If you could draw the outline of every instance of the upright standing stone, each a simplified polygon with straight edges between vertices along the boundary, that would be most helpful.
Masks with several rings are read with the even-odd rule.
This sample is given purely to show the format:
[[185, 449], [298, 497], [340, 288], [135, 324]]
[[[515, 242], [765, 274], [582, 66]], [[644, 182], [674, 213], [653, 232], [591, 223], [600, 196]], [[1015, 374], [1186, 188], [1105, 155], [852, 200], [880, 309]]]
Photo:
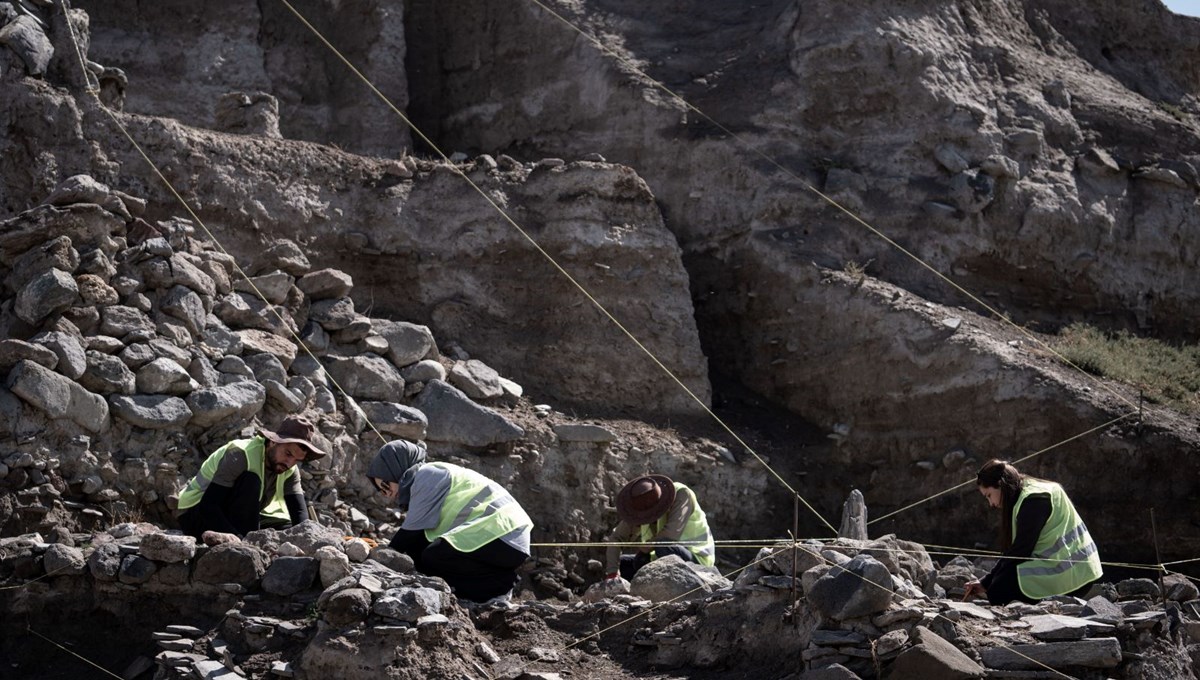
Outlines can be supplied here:
[[846, 538], [860, 540], [868, 540], [867, 525], [867, 510], [863, 495], [859, 490], [853, 489], [843, 506], [843, 512], [841, 524], [838, 533], [839, 538]]

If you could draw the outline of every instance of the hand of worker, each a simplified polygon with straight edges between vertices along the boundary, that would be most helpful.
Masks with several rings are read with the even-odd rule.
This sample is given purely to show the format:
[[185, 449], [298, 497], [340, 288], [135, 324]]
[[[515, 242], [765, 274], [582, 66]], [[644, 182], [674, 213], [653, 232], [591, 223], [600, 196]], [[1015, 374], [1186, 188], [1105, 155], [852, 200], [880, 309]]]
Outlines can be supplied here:
[[203, 532], [201, 539], [206, 545], [213, 546], [229, 543], [239, 542], [240, 538], [236, 534], [217, 532], [212, 530]]
[[965, 602], [977, 595], [980, 596], [986, 596], [987, 591], [978, 580], [965, 583], [965, 591], [962, 600]]

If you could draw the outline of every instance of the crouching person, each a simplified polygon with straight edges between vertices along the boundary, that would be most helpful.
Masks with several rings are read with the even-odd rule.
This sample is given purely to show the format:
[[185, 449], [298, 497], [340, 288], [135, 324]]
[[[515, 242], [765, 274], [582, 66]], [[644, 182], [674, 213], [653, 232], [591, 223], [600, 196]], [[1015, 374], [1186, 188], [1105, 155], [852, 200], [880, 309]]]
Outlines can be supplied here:
[[282, 528], [302, 522], [307, 518], [307, 507], [297, 466], [300, 462], [316, 460], [327, 454], [316, 442], [316, 427], [304, 416], [288, 416], [275, 432], [263, 429], [254, 437], [229, 442], [209, 455], [198, 472], [181, 491], [178, 504], [178, 520], [182, 530], [210, 545], [235, 541], [249, 532], [263, 528]]
[[488, 478], [467, 468], [443, 462], [426, 462], [425, 448], [404, 440], [396, 440], [383, 446], [369, 465], [367, 473], [377, 490], [406, 510], [404, 521], [389, 546], [409, 555], [420, 573], [443, 578], [460, 599], [480, 603], [492, 600], [507, 601], [518, 580], [517, 569], [529, 558], [532, 521], [510, 493]]
[[638, 478], [628, 483], [619, 493], [616, 500], [617, 513], [620, 521], [609, 536], [609, 541], [620, 544], [632, 542], [641, 543], [634, 554], [622, 555], [622, 546], [616, 545], [607, 548], [606, 579], [624, 578], [630, 581], [639, 569], [655, 559], [674, 554], [684, 560], [706, 566], [715, 565], [715, 544], [704, 513], [690, 488], [663, 475], [653, 474]]

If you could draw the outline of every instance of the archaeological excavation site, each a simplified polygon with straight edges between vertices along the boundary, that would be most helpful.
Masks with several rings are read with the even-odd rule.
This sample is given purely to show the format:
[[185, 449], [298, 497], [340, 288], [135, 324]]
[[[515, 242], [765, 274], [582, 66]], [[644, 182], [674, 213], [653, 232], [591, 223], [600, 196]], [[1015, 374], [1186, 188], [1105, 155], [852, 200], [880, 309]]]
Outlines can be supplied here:
[[0, 679], [582, 680], [591, 678], [808, 680], [1005, 678], [1171, 680], [1200, 675], [1200, 22], [1153, 0], [802, 0], [635, 2], [616, 0], [0, 0]]

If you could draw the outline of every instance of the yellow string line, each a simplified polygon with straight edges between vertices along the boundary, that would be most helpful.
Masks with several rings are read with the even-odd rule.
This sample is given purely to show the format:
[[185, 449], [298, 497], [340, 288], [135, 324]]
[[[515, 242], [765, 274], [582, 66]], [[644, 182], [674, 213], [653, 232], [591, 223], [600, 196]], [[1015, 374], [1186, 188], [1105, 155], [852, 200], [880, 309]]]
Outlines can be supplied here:
[[287, 0], [279, 0], [384, 103], [416, 134], [448, 164], [450, 170], [464, 180], [512, 226], [540, 254], [622, 332], [673, 381], [798, 499], [828, 528], [836, 535], [837, 530], [818, 512], [760, 456], [718, 416], [679, 378], [596, 298], [562, 266], [486, 192], [455, 164], [450, 162], [449, 157], [427, 136], [385, 95], [335, 47]]
[[326, 369], [323, 364], [311, 351], [295, 331], [290, 330], [287, 322], [274, 305], [270, 302], [218, 239], [166, 177], [111, 110], [99, 99], [98, 90], [91, 88], [90, 73], [86, 66], [70, 21], [68, 16], [67, 23], [73, 44], [88, 86], [85, 91], [92, 95], [100, 109], [106, 113], [118, 129], [177, 200], [222, 253], [229, 258], [236, 270], [243, 278], [279, 322], [281, 328], [287, 330], [296, 343], [318, 366], [325, 376], [349, 402], [370, 428], [385, 444], [388, 440], [374, 425], [365, 412], [358, 405], [358, 400], [349, 395]]
[[107, 675], [117, 679], [122, 680], [121, 676], [117, 675], [66, 647], [27, 626], [27, 631], [45, 640], [51, 644], [83, 661], [88, 664], [98, 669]]
[[[1108, 427], [1137, 413], [1129, 412], [1090, 429], [1016, 460], [1012, 461], [1014, 465], [1036, 457], [1058, 447]], [[868, 522], [868, 525], [876, 523], [925, 503], [947, 493], [954, 491], [975, 482], [975, 479], [970, 479], [952, 487], [948, 488], [881, 516]]]
[[767, 154], [759, 150], [735, 132], [729, 129], [689, 102], [662, 83], [646, 73], [632, 61], [611, 49], [539, 0], [529, 0], [597, 47], [601, 51], [619, 61], [685, 107], [703, 118], [739, 143], [742, 147], [766, 161], [832, 206], [862, 226], [973, 301], [1036, 343], [1068, 365], [1074, 368], [1132, 407], [1137, 407], [1134, 403], [1073, 363], [1026, 329], [1012, 321], [913, 253], [908, 250], [850, 210], [820, 191]]

